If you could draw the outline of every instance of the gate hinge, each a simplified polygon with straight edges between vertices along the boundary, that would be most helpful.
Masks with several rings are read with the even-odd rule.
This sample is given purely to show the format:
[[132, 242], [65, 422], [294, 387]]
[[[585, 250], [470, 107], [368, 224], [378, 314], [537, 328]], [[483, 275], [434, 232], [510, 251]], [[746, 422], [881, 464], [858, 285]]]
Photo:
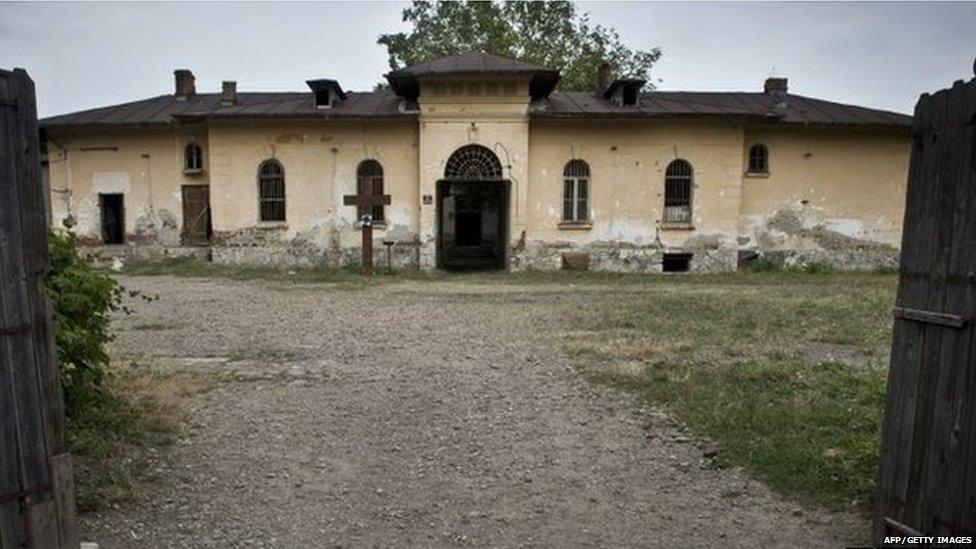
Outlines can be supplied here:
[[961, 315], [935, 312], [897, 306], [893, 308], [894, 317], [902, 319], [951, 327], [956, 328], [962, 328], [966, 323], [966, 318]]

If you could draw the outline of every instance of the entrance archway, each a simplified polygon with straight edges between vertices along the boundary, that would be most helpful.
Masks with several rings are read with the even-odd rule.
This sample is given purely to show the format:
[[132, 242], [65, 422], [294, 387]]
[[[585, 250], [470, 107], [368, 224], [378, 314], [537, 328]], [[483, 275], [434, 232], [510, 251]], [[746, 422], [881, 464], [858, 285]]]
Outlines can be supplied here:
[[489, 149], [480, 145], [472, 144], [457, 149], [446, 162], [444, 178], [437, 183], [437, 212], [438, 228], [437, 249], [438, 267], [450, 270], [478, 270], [501, 269], [505, 267], [509, 192], [509, 185], [502, 175], [502, 166], [497, 156]]

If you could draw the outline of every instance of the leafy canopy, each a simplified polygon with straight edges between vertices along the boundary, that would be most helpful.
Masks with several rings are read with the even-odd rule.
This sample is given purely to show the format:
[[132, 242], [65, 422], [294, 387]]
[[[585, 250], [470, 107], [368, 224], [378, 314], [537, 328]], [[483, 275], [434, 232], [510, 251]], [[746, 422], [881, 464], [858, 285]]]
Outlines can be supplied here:
[[541, 2], [493, 1], [469, 1], [462, 2], [440, 2], [416, 1], [403, 12], [402, 21], [412, 23], [412, 31], [381, 35], [377, 43], [387, 47], [390, 68], [394, 70], [443, 56], [475, 51], [516, 59], [561, 70], [562, 78], [559, 89], [583, 91], [597, 89], [597, 69], [602, 62], [607, 61], [618, 75], [647, 79], [651, 68], [662, 54], [657, 47], [649, 51], [632, 50], [623, 44], [615, 30], [590, 22], [588, 13], [578, 14], [574, 5], [566, 1]]

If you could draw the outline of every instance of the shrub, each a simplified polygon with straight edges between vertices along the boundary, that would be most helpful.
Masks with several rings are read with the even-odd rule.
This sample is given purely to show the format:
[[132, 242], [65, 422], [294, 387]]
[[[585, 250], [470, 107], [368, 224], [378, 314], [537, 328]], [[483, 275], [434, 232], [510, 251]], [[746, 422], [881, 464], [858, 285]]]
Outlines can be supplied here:
[[[121, 303], [127, 291], [107, 273], [96, 269], [93, 256], [79, 253], [75, 235], [67, 230], [52, 230], [49, 236], [49, 250], [51, 265], [46, 281], [47, 290], [52, 303], [55, 332], [55, 342], [67, 413], [70, 417], [80, 402], [91, 398], [91, 393], [101, 385], [109, 358], [105, 345], [113, 339], [110, 329], [111, 314], [116, 311], [130, 312]], [[146, 297], [132, 290], [129, 295]]]

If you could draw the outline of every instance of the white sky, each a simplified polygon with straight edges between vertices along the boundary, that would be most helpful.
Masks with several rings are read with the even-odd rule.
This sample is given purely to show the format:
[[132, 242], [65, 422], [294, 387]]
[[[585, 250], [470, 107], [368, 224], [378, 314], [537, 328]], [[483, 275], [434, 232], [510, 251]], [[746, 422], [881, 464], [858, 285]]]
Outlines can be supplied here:
[[[367, 90], [388, 70], [384, 48], [375, 43], [380, 33], [406, 29], [399, 19], [404, 2], [226, 3], [0, 3], [0, 68], [25, 67], [36, 81], [40, 116], [45, 116], [172, 93], [174, 68], [190, 68], [196, 74], [198, 92], [219, 91], [221, 80], [237, 80], [239, 91], [304, 91], [306, 78], [336, 77], [346, 89]], [[792, 93], [910, 113], [919, 94], [950, 85], [954, 79], [971, 78], [976, 46], [976, 3], [706, 3], [582, 2], [578, 8], [591, 13], [594, 22], [617, 28], [623, 40], [633, 48], [661, 47], [663, 55], [651, 75], [661, 90], [761, 90], [763, 80], [770, 75], [789, 77]]]

